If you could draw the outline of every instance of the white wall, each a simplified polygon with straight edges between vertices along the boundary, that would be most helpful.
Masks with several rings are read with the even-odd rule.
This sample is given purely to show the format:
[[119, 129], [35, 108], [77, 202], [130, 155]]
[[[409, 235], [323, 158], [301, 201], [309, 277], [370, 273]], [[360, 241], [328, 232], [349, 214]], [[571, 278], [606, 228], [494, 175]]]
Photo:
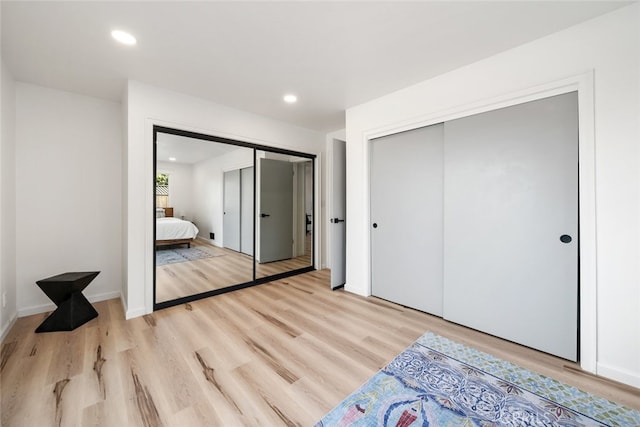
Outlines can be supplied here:
[[[15, 83], [8, 69], [1, 63], [1, 78], [0, 89], [1, 101], [0, 114], [1, 118], [0, 131], [0, 278], [0, 342], [17, 316], [16, 295], [16, 258], [15, 254], [16, 234], [16, 211], [15, 206], [16, 198], [15, 185], [16, 181], [15, 174]], [[5, 295], [6, 305], [2, 306], [2, 295]]]
[[[126, 140], [128, 185], [125, 205], [127, 212], [127, 240], [124, 244], [128, 253], [127, 268], [127, 295], [124, 299], [127, 319], [153, 311], [153, 220], [152, 211], [154, 192], [151, 178], [153, 169], [152, 138], [153, 123], [170, 127], [319, 155], [319, 165], [323, 168], [322, 157], [324, 146], [324, 135], [319, 133], [227, 107], [204, 100], [129, 80], [128, 87], [128, 131]], [[324, 198], [324, 191], [319, 191], [320, 198]]]
[[[226, 154], [199, 162], [194, 165], [193, 195], [194, 199], [194, 214], [193, 219], [199, 229], [199, 237], [217, 246], [223, 247], [223, 224], [224, 202], [223, 194], [224, 184], [224, 172], [253, 166], [253, 149], [241, 147]], [[209, 239], [209, 232], [215, 232], [215, 239]]]
[[121, 285], [121, 183], [122, 175], [121, 160], [122, 138], [120, 104], [112, 102], [18, 82], [16, 109], [16, 261], [17, 303], [19, 316], [45, 311], [55, 307], [35, 284], [36, 280], [70, 271], [102, 271], [83, 293], [92, 301], [120, 296]]
[[157, 173], [164, 173], [169, 175], [169, 190], [168, 207], [174, 207], [174, 217], [179, 218], [183, 216], [188, 220], [193, 218], [194, 213], [193, 206], [193, 166], [189, 164], [183, 164], [157, 161]]
[[348, 110], [347, 115], [347, 217], [351, 220], [347, 232], [347, 290], [365, 295], [370, 293], [368, 182], [368, 147], [363, 135], [373, 130], [418, 121], [420, 117], [435, 116], [452, 109], [460, 110], [483, 101], [575, 75], [594, 69], [595, 111], [595, 174], [597, 231], [597, 373], [636, 386], [640, 386], [640, 272], [640, 149], [640, 56], [640, 6], [635, 4], [625, 8], [440, 76]]

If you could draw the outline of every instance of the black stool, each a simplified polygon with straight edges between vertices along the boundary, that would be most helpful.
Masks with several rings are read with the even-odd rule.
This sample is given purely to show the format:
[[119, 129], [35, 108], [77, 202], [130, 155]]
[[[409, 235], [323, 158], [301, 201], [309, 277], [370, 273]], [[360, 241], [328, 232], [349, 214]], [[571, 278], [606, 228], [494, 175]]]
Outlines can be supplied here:
[[62, 331], [70, 331], [98, 316], [97, 312], [84, 296], [81, 291], [101, 272], [69, 272], [37, 281], [36, 283], [42, 290], [57, 306], [56, 310], [49, 315], [40, 325], [36, 330], [35, 333]]

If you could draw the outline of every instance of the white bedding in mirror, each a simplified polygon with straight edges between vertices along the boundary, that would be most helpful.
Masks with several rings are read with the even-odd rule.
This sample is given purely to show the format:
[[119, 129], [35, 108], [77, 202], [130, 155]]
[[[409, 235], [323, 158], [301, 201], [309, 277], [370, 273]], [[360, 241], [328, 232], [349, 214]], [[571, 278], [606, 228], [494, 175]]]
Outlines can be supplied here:
[[197, 227], [193, 223], [176, 218], [170, 217], [165, 217], [163, 218], [156, 218], [156, 240], [167, 240], [184, 239], [188, 238], [192, 239], [196, 237], [199, 231]]

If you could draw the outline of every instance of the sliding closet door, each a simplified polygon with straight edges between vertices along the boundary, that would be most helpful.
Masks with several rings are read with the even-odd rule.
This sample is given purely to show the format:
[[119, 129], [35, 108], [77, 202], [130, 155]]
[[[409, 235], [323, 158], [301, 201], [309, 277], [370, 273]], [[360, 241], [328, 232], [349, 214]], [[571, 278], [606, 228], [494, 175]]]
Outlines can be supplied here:
[[223, 246], [236, 251], [240, 251], [240, 170], [231, 170], [224, 173], [224, 203], [223, 226]]
[[442, 241], [443, 147], [443, 125], [440, 124], [372, 140], [371, 145], [371, 255], [372, 293], [376, 296], [437, 315], [442, 315]]
[[451, 121], [445, 124], [444, 265], [444, 318], [531, 347], [572, 360], [577, 360], [578, 312], [578, 128], [577, 93], [570, 93]]

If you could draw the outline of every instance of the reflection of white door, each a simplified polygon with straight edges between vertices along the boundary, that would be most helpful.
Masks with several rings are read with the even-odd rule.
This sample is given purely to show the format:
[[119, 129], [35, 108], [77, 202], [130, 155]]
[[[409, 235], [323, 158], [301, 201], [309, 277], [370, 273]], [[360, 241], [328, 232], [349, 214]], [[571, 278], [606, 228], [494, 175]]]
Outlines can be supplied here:
[[445, 140], [444, 269], [445, 276], [444, 299], [444, 318], [571, 360], [577, 360], [578, 278], [578, 95], [574, 92], [445, 122]]
[[259, 241], [260, 249], [259, 262], [262, 263], [292, 258], [293, 234], [293, 168], [291, 162], [260, 158], [260, 187], [259, 191], [260, 203], [260, 212], [258, 212], [260, 236]]
[[443, 277], [442, 273], [443, 217], [443, 124], [439, 124], [376, 139], [371, 142], [371, 278], [373, 295], [440, 316], [442, 312]]
[[240, 251], [240, 170], [231, 170], [233, 171], [224, 172], [223, 181], [224, 204], [223, 225], [223, 246], [236, 251]]
[[345, 284], [346, 280], [345, 266], [346, 260], [346, 221], [346, 145], [344, 141], [332, 140], [332, 175], [331, 192], [332, 196], [329, 228], [331, 245], [331, 287], [332, 289]]
[[254, 185], [253, 180], [254, 168], [252, 167], [240, 169], [240, 197], [241, 201], [240, 210], [240, 233], [240, 251], [248, 255], [253, 255], [253, 187]]

